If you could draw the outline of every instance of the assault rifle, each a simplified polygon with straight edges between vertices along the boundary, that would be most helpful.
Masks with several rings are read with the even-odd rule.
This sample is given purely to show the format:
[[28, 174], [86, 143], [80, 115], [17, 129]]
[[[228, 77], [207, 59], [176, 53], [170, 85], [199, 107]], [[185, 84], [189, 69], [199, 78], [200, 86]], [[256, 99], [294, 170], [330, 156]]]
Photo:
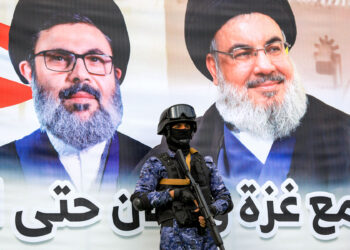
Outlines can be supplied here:
[[222, 239], [219, 232], [214, 220], [213, 216], [210, 211], [203, 194], [198, 183], [193, 178], [187, 165], [183, 154], [181, 150], [179, 148], [176, 152], [175, 156], [181, 167], [186, 177], [190, 180], [190, 184], [194, 191], [195, 191], [195, 195], [197, 199], [198, 205], [201, 213], [205, 219], [206, 223], [210, 230], [215, 243], [220, 250], [225, 250]]

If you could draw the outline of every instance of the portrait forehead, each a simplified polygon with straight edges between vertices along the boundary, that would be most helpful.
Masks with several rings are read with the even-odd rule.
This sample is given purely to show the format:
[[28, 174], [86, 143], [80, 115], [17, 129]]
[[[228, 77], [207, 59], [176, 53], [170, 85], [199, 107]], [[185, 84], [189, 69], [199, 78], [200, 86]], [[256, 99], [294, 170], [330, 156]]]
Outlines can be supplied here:
[[278, 24], [270, 17], [266, 15], [259, 13], [253, 13], [249, 14], [245, 14], [236, 16], [227, 21], [217, 32], [215, 36], [215, 39], [220, 50], [221, 49], [226, 49], [236, 44], [238, 45], [263, 46], [273, 38], [278, 38], [283, 42], [283, 37], [282, 32]]
[[43, 30], [39, 33], [39, 37], [36, 43], [34, 51], [37, 53], [44, 50], [61, 49], [80, 54], [86, 53], [90, 51], [106, 54], [112, 56], [112, 50], [109, 42], [104, 34], [97, 28], [94, 25], [85, 23], [69, 23], [65, 24], [59, 24], [45, 30]]

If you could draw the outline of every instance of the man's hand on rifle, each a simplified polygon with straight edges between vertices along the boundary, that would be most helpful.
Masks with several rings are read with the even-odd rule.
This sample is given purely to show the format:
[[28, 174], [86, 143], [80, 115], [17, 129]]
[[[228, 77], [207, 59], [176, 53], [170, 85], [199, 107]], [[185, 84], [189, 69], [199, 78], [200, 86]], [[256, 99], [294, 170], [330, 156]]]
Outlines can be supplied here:
[[[199, 216], [198, 219], [201, 227], [205, 228], [206, 226], [206, 222], [204, 217], [203, 216]], [[193, 211], [195, 212], [199, 212], [199, 208], [198, 203], [195, 199], [194, 202], [197, 208]]]
[[[197, 200], [196, 201], [194, 197], [192, 194], [188, 189], [184, 188], [179, 188], [181, 189], [170, 190], [169, 193], [173, 200], [181, 200], [185, 202], [192, 201], [193, 201], [196, 207], [197, 208], [193, 211], [196, 213], [200, 211]], [[206, 222], [204, 217], [203, 216], [199, 216], [198, 219], [200, 226], [204, 228], [206, 227]]]
[[195, 200], [195, 198], [191, 191], [190, 192], [189, 188], [177, 188], [173, 190], [170, 190], [169, 193], [170, 195], [174, 201], [181, 201], [185, 203], [187, 203], [191, 202]]

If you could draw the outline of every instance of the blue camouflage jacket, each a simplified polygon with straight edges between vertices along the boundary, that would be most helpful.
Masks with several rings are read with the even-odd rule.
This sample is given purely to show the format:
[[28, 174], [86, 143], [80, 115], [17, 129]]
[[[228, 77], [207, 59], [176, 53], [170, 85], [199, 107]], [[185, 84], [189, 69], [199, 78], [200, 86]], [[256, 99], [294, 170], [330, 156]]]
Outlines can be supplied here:
[[[164, 178], [168, 178], [167, 170], [160, 160], [156, 157], [150, 157], [144, 164], [141, 170], [140, 176], [135, 189], [135, 193], [139, 193], [141, 194], [146, 193], [151, 206], [157, 208], [165, 205], [169, 202], [172, 202], [172, 199], [169, 193], [169, 190], [162, 191], [158, 191], [157, 188], [160, 180]], [[214, 197], [214, 202], [207, 205], [213, 205], [216, 209], [217, 213], [213, 216], [220, 214], [224, 214], [228, 209], [230, 205], [229, 202], [232, 199], [228, 190], [225, 186], [216, 166], [211, 157], [207, 156], [203, 158], [205, 159], [206, 164], [210, 171], [210, 188], [213, 199]], [[173, 151], [168, 151], [169, 157], [174, 157], [175, 155]]]

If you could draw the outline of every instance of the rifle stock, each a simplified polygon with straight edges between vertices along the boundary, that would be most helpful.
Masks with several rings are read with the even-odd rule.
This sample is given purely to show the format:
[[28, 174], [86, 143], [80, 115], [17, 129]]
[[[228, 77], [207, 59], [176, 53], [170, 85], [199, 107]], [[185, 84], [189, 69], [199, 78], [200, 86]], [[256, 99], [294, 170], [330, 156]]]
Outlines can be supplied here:
[[179, 163], [182, 169], [182, 170], [189, 179], [190, 180], [190, 184], [194, 190], [195, 191], [195, 195], [197, 199], [198, 205], [202, 215], [205, 218], [206, 224], [209, 227], [210, 231], [215, 243], [220, 250], [225, 250], [222, 239], [219, 232], [212, 214], [211, 213], [209, 209], [209, 207], [206, 201], [198, 183], [193, 178], [187, 165], [183, 154], [181, 150], [177, 149], [175, 156]]

